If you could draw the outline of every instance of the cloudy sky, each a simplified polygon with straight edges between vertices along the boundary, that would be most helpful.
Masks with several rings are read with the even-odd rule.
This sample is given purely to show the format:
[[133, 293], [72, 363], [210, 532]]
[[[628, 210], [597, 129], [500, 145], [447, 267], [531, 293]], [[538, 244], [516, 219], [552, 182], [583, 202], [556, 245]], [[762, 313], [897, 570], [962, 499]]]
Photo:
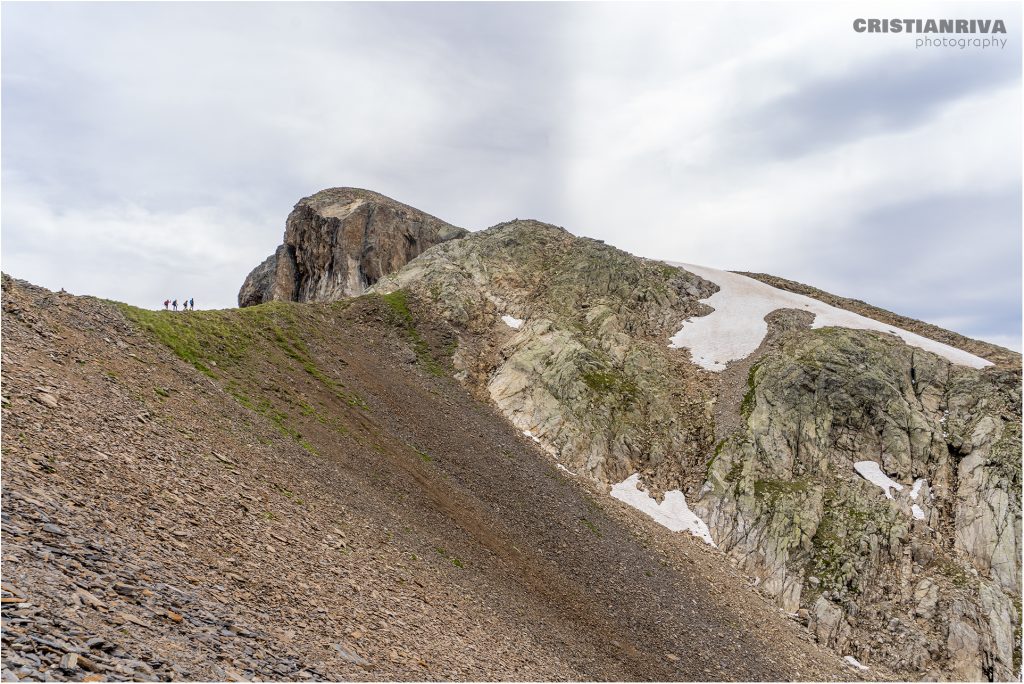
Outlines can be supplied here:
[[[348, 185], [376, 190], [472, 230], [517, 217], [549, 221], [640, 255], [780, 275], [1019, 349], [1021, 324], [1021, 11], [1018, 3], [733, 3], [666, 4], [194, 3], [4, 3], [2, 10], [2, 265], [5, 272], [50, 287], [156, 307], [166, 298], [195, 297], [199, 308], [232, 306], [245, 274], [280, 243], [286, 215], [296, 200], [325, 187]], [[913, 35], [858, 34], [851, 29], [856, 17], [1001, 18], [1006, 22], [1005, 48], [917, 47]]]

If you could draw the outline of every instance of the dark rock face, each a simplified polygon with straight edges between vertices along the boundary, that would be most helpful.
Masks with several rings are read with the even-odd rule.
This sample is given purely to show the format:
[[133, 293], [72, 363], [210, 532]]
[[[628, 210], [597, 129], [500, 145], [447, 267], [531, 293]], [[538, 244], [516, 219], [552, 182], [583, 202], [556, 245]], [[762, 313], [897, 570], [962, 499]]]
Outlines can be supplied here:
[[[240, 307], [252, 306], [276, 299], [294, 300], [294, 281], [289, 279], [289, 275], [294, 275], [294, 259], [287, 245], [281, 245], [275, 252], [249, 273], [238, 295], [238, 302]], [[277, 265], [281, 264], [285, 283], [281, 290], [282, 297], [274, 297], [277, 274]]]
[[238, 295], [239, 306], [245, 307], [271, 301], [333, 301], [361, 294], [382, 277], [397, 270], [435, 244], [465, 236], [468, 232], [425, 213], [374, 192], [351, 188], [334, 188], [319, 192], [298, 202], [287, 219], [283, 245], [248, 275]]

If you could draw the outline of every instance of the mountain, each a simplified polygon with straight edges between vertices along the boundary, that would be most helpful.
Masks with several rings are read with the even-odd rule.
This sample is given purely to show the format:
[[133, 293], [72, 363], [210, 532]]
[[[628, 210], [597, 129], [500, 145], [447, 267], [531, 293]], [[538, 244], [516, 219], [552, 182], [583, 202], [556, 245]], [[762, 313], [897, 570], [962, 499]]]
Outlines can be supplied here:
[[333, 188], [300, 201], [288, 219], [284, 244], [245, 280], [237, 311], [155, 312], [41, 289], [3, 278], [5, 653], [12, 673], [76, 679], [86, 672], [63, 659], [73, 652], [105, 677], [451, 679], [1015, 679], [1020, 670], [1020, 355], [776, 277], [645, 260], [545, 223], [517, 220], [470, 234], [375, 193]]
[[440, 680], [811, 680], [852, 678], [856, 673], [747, 585], [747, 577], [702, 541], [672, 533], [600, 491], [595, 484], [560, 471], [537, 446], [451, 376], [452, 329], [401, 295], [367, 295], [334, 303], [273, 303], [227, 311], [156, 312], [50, 291], [3, 278], [3, 635], [5, 676], [45, 680]]
[[336, 188], [325, 190], [300, 200], [287, 218], [284, 242], [276, 251], [250, 273], [239, 292], [238, 301], [240, 308], [270, 301], [329, 301], [361, 294], [382, 276], [398, 269], [433, 245], [465, 235], [467, 231], [450, 225], [432, 216], [374, 192], [351, 188]]
[[[538, 222], [516, 221], [440, 246], [375, 285], [376, 292], [409, 292], [459, 333], [454, 363], [462, 379], [573, 473], [612, 487], [636, 475], [654, 497], [680, 493], [722, 552], [732, 558], [785, 611], [798, 614], [822, 643], [867, 664], [881, 663], [905, 678], [1010, 679], [1020, 670], [1020, 356], [990, 345], [971, 345], [989, 359], [878, 320], [738, 274], [648, 261]], [[503, 315], [524, 321], [510, 329]]]

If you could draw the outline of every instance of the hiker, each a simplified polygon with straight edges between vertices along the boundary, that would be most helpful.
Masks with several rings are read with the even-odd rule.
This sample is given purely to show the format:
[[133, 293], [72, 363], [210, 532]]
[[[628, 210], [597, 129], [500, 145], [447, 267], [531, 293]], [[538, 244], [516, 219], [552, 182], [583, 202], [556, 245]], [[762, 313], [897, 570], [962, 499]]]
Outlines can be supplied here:
[[165, 300], [163, 304], [166, 311], [167, 310], [169, 309], [170, 302], [169, 298], [168, 300]]
[[194, 298], [190, 298], [189, 303], [189, 308], [194, 311]]
[[178, 310], [178, 303], [176, 299], [172, 301], [173, 312]]

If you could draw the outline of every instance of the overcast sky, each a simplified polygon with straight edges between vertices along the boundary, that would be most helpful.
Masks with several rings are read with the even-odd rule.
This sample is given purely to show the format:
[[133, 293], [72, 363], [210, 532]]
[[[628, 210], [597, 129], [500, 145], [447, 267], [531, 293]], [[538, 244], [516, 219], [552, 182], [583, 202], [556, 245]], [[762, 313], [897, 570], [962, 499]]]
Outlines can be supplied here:
[[[281, 242], [285, 217], [298, 199], [328, 186], [371, 188], [461, 226], [477, 230], [514, 217], [544, 220], [644, 256], [781, 275], [1020, 350], [1021, 323], [1021, 12], [1019, 3], [881, 3], [545, 4], [4, 3], [2, 11], [2, 270], [45, 286], [157, 308], [164, 299], [194, 297], [199, 308], [232, 306], [244, 276]], [[857, 34], [851, 27], [855, 17], [1004, 19], [1006, 48], [916, 47], [913, 34]]]

